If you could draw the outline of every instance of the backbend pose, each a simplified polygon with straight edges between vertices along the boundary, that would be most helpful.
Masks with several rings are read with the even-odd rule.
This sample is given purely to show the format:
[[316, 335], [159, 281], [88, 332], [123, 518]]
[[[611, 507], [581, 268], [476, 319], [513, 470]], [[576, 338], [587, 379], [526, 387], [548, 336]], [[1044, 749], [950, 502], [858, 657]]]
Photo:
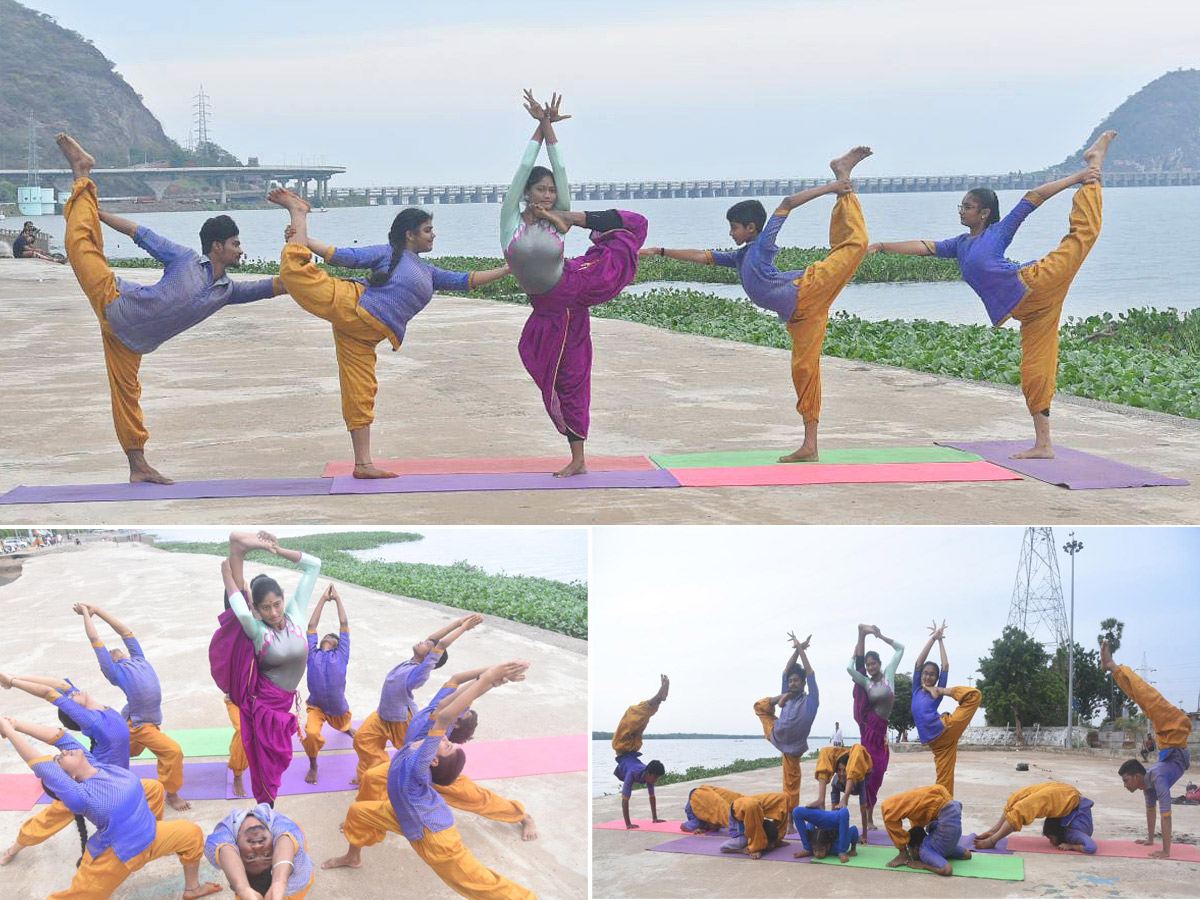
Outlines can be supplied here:
[[[317, 756], [325, 742], [321, 731], [326, 720], [335, 730], [346, 733], [353, 739], [356, 731], [351, 727], [352, 717], [345, 695], [346, 681], [350, 650], [349, 624], [343, 604], [334, 586], [330, 584], [319, 600], [309, 620], [307, 632], [308, 653], [307, 668], [307, 682], [310, 696], [306, 699], [307, 719], [302, 742], [311, 766], [305, 778], [306, 783], [317, 784]], [[336, 603], [339, 617], [339, 632], [326, 634], [318, 640], [317, 629], [325, 603], [331, 599]]]
[[[222, 573], [231, 608], [219, 615], [219, 627], [209, 644], [210, 666], [215, 681], [239, 708], [242, 741], [250, 771], [252, 792], [257, 802], [273, 804], [284, 772], [292, 760], [292, 736], [299, 733], [295, 710], [300, 702], [297, 688], [306, 668], [308, 645], [301, 626], [322, 564], [318, 557], [280, 547], [272, 534], [231, 533], [229, 557], [222, 563]], [[302, 567], [301, 579], [290, 600], [285, 602], [282, 587], [272, 578], [261, 573], [249, 583], [253, 613], [244, 594], [244, 554], [255, 549], [269, 551]]]
[[[927, 869], [945, 877], [953, 873], [949, 860], [955, 858], [970, 859], [972, 854], [969, 849], [958, 847], [962, 832], [961, 803], [952, 799], [947, 789], [938, 783], [891, 796], [882, 801], [881, 810], [884, 825], [898, 852], [897, 856], [886, 864], [891, 868], [906, 866], [916, 869]], [[912, 827], [906, 831], [902, 825], [905, 818], [909, 819]]]
[[[818, 461], [818, 424], [822, 399], [820, 357], [831, 306], [865, 257], [868, 239], [861, 206], [850, 179], [853, 168], [873, 152], [867, 147], [858, 145], [830, 163], [835, 181], [785, 197], [769, 220], [761, 201], [745, 200], [731, 206], [726, 214], [732, 239], [741, 247], [736, 251], [681, 250], [660, 247], [643, 249], [642, 255], [660, 255], [679, 260], [735, 268], [747, 296], [760, 307], [775, 313], [787, 328], [792, 340], [791, 372], [797, 398], [796, 409], [803, 419], [804, 435], [800, 448], [778, 460], [783, 463]], [[800, 271], [779, 272], [774, 261], [779, 251], [775, 237], [793, 209], [830, 192], [838, 195], [830, 218], [830, 254], [824, 259]]]
[[[66, 224], [64, 240], [70, 264], [99, 321], [110, 388], [112, 414], [118, 438], [128, 458], [131, 482], [173, 483], [146, 462], [144, 448], [149, 436], [140, 405], [141, 387], [138, 377], [141, 357], [230, 304], [248, 303], [282, 294], [285, 290], [280, 277], [234, 282], [227, 274], [244, 256], [235, 222], [227, 215], [207, 219], [200, 231], [201, 254], [172, 242], [134, 222], [99, 209], [97, 189], [90, 176], [95, 161], [72, 137], [61, 133], [55, 138], [73, 172], [74, 187], [64, 206]], [[166, 267], [163, 277], [151, 286], [116, 277], [110, 269], [103, 248], [101, 222], [133, 239], [138, 245]]]
[[[8, 717], [0, 718], [0, 731], [43, 783], [73, 814], [82, 815], [98, 829], [86, 842], [84, 854], [68, 889], [54, 893], [48, 900], [107, 900], [126, 878], [154, 859], [177, 854], [185, 872], [184, 899], [189, 900], [220, 891], [220, 885], [199, 882], [198, 873], [203, 844], [203, 832], [198, 824], [185, 820], [157, 821], [162, 812], [162, 789], [157, 782], [143, 782], [123, 767], [103, 764], [66, 732], [42, 726], [16, 722]], [[37, 747], [17, 737], [19, 731], [59, 749], [56, 756], [42, 754]], [[158, 796], [157, 811], [153, 811], [147, 799], [148, 791]]]
[[[801, 782], [801, 759], [808, 749], [807, 739], [819, 707], [819, 694], [814, 672], [807, 658], [806, 651], [811, 640], [811, 634], [802, 643], [790, 631], [788, 635], [794, 649], [783, 671], [781, 695], [766, 697], [756, 702], [753, 708], [761, 723], [766, 739], [783, 754], [782, 778], [787, 811], [798, 807]], [[790, 824], [790, 817], [785, 816], [783, 822]], [[778, 717], [774, 710], [779, 707]]]
[[1172, 839], [1172, 804], [1170, 792], [1174, 784], [1190, 766], [1190, 755], [1187, 745], [1192, 726], [1188, 716], [1126, 666], [1114, 664], [1108, 640], [1101, 644], [1101, 668], [1111, 672], [1118, 685], [1147, 716], [1154, 728], [1158, 747], [1158, 763], [1147, 768], [1133, 757], [1122, 764], [1118, 772], [1127, 791], [1144, 790], [1148, 835], [1147, 839], [1137, 839], [1137, 843], [1151, 846], [1155, 845], [1155, 802], [1160, 809], [1163, 849], [1151, 851], [1150, 856], [1169, 859]]
[[265, 803], [246, 809], [233, 809], [214, 829], [205, 842], [203, 851], [210, 864], [222, 870], [238, 900], [304, 900], [315, 879], [315, 867], [307, 852], [306, 834], [293, 820]]
[[460, 686], [450, 684], [438, 692], [431, 703], [413, 719], [403, 747], [392, 759], [388, 773], [387, 799], [352, 803], [342, 828], [349, 845], [345, 855], [324, 861], [322, 868], [361, 867], [361, 848], [382, 842], [388, 832], [401, 833], [441, 880], [460, 895], [478, 900], [535, 900], [536, 894], [485, 867], [464, 847], [447, 804], [433, 788], [434, 783], [450, 784], [457, 778], [465, 761], [460, 747], [445, 739], [445, 733], [468, 707], [490, 689], [511, 681], [523, 681], [529, 662], [515, 661], [485, 669], [479, 678]]
[[[584, 448], [590, 421], [592, 351], [589, 308], [612, 300], [636, 277], [638, 251], [646, 238], [647, 220], [637, 213], [614, 210], [582, 213], [570, 211], [569, 186], [552, 124], [571, 117], [559, 113], [561, 97], [555, 94], [549, 104], [539, 104], [527, 89], [525, 107], [538, 124], [522, 158], [501, 209], [501, 248], [519, 285], [529, 297], [533, 309], [520, 337], [519, 352], [526, 369], [540, 389], [546, 409], [557, 430], [567, 438], [572, 460], [554, 475], [564, 477], [587, 472]], [[591, 229], [592, 246], [583, 256], [565, 260], [562, 234], [574, 225]], [[551, 169], [534, 165], [542, 142], [546, 142]]]
[[1038, 818], [1044, 818], [1043, 833], [1052, 845], [1063, 851], [1076, 851], [1092, 854], [1096, 852], [1097, 846], [1093, 839], [1092, 801], [1082, 796], [1076, 788], [1060, 782], [1045, 782], [1021, 788], [1008, 797], [1004, 810], [996, 824], [976, 837], [974, 844], [977, 849], [991, 849], [1002, 839], [1030, 824]]
[[[416, 208], [405, 209], [394, 218], [386, 244], [338, 248], [309, 237], [306, 218], [312, 205], [289, 190], [277, 189], [270, 192], [267, 199], [290, 212], [290, 225], [285, 234], [288, 242], [281, 252], [280, 276], [289, 293], [302, 308], [332, 325], [339, 375], [343, 418], [351, 436], [355, 478], [390, 478], [396, 475], [373, 465], [370, 434], [378, 383], [376, 372], [376, 345], [386, 340], [396, 352], [404, 340], [408, 322], [431, 301], [434, 291], [466, 291], [492, 282], [508, 274], [508, 266], [473, 272], [446, 271], [422, 260], [419, 254], [431, 252], [435, 238], [431, 214]], [[328, 264], [372, 271], [367, 279], [334, 278], [312, 261], [314, 252]]]
[[[940, 627], [935, 622], [930, 629], [931, 633], [916, 662], [914, 671], [911, 710], [921, 743], [928, 745], [934, 756], [937, 784], [943, 786], [953, 797], [954, 787], [954, 773], [957, 757], [958, 742], [980, 704], [982, 697], [979, 689], [963, 686], [947, 688], [948, 662], [944, 641], [945, 620]], [[937, 714], [941, 698], [949, 696], [959, 704], [953, 713]], [[941, 666], [926, 660], [935, 640], [939, 646]]]
[[861, 833], [866, 836], [869, 826], [868, 809], [865, 798], [866, 785], [872, 771], [872, 758], [863, 744], [855, 744], [848, 748], [831, 746], [823, 748], [819, 753], [815, 775], [819, 788], [819, 797], [806, 806], [810, 809], [825, 809], [826, 786], [832, 786], [832, 809], [847, 809], [850, 796], [858, 796], [862, 824]]
[[733, 802], [746, 795], [720, 786], [706, 784], [691, 790], [684, 808], [684, 821], [680, 824], [683, 831], [701, 834], [726, 830], [729, 826], [730, 808]]
[[651, 820], [655, 823], [665, 821], [657, 817], [655, 792], [654, 787], [659, 777], [665, 773], [665, 768], [659, 759], [644, 763], [640, 759], [644, 732], [651, 718], [669, 695], [669, 678], [663, 674], [658, 692], [648, 700], [631, 705], [622, 717], [612, 739], [612, 745], [617, 765], [613, 774], [622, 784], [622, 811], [627, 830], [640, 827], [631, 821], [629, 807], [634, 784], [641, 783], [646, 785], [651, 812]]
[[[1101, 166], [1116, 131], [1105, 131], [1084, 153], [1086, 167], [1073, 175], [1047, 183], [1031, 191], [1002, 220], [995, 191], [983, 187], [968, 191], [959, 207], [960, 223], [970, 231], [946, 240], [873, 243], [867, 250], [957, 259], [964, 280], [982, 300], [993, 325], [998, 327], [1011, 317], [1021, 323], [1021, 387], [1033, 421], [1036, 441], [1031, 449], [1011, 455], [1015, 458], [1054, 458], [1049, 421], [1051, 401], [1055, 392], [1061, 312], [1071, 283], [1099, 235], [1102, 218]], [[1017, 264], [1007, 259], [1004, 254], [1024, 219], [1050, 197], [1076, 184], [1082, 186], [1074, 195], [1067, 234], [1054, 251], [1036, 262]]]
[[841, 863], [848, 863], [850, 856], [857, 856], [857, 846], [862, 834], [857, 827], [849, 825], [849, 810], [843, 807], [830, 811], [806, 807], [797, 807], [792, 813], [794, 825], [803, 845], [803, 850], [794, 853], [794, 858], [804, 858], [810, 856], [821, 860], [831, 852], [837, 854]]
[[[896, 672], [905, 649], [903, 644], [882, 634], [877, 625], [859, 624], [856, 646], [847, 670], [854, 682], [853, 693], [854, 718], [859, 727], [862, 744], [871, 755], [872, 768], [861, 798], [866, 807], [867, 827], [874, 828], [873, 812], [878, 798], [879, 790], [888, 767], [890, 755], [887, 738], [888, 723], [895, 700], [894, 687]], [[865, 638], [869, 633], [892, 647], [893, 654], [886, 668], [882, 666], [880, 654], [875, 651], [865, 651]]]
[[[156, 757], [158, 780], [163, 784], [167, 801], [175, 810], [187, 810], [192, 806], [177, 793], [184, 783], [184, 754], [179, 744], [161, 731], [162, 715], [162, 692], [156, 672], [145, 656], [139, 642], [130, 629], [100, 607], [90, 604], [76, 603], [72, 609], [84, 618], [85, 632], [93, 647], [102, 672], [108, 681], [122, 690], [128, 702], [120, 714], [126, 719], [130, 732], [130, 758], [135, 758], [147, 749]], [[129, 654], [116, 649], [109, 651], [101, 640], [92, 619], [93, 615], [100, 618], [121, 637]]]
[[752, 795], [745, 795], [734, 800], [729, 809], [729, 827], [730, 839], [721, 844], [720, 851], [728, 853], [744, 853], [757, 860], [767, 851], [787, 845], [782, 838], [788, 814], [787, 802], [784, 794], [779, 792]]

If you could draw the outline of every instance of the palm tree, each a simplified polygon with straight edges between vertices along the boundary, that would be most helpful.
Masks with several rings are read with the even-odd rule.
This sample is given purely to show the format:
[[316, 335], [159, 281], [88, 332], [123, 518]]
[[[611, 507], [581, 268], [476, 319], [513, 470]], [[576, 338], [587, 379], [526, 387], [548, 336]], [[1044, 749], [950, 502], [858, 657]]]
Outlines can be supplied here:
[[[1108, 638], [1110, 650], [1114, 653], [1119, 649], [1125, 623], [1113, 617], [1103, 619], [1100, 624], [1101, 632], [1097, 637], [1098, 643], [1102, 643]], [[1110, 673], [1105, 673], [1109, 681], [1110, 693], [1110, 698], [1108, 706], [1108, 719], [1114, 723], [1125, 695], [1115, 687]]]

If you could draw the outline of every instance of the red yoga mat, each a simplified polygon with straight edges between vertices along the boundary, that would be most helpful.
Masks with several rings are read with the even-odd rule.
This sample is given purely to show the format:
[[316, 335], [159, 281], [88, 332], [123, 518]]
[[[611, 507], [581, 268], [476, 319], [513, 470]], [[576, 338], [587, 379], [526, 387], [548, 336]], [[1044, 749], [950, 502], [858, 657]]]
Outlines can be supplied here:
[[[1096, 840], [1097, 848], [1096, 856], [1148, 859], [1151, 851], [1162, 849], [1161, 842], [1149, 846], [1126, 840]], [[1017, 852], [1060, 854], [1064, 852], [1056, 849], [1044, 837], [1028, 835], [1014, 834], [1007, 838], [1008, 849]], [[1193, 845], [1172, 843], [1170, 859], [1187, 862], [1200, 862], [1200, 849]]]
[[755, 486], [855, 483], [901, 483], [972, 482], [1021, 480], [1019, 475], [983, 460], [960, 463], [829, 464], [818, 463], [793, 466], [779, 465], [744, 467], [669, 469], [683, 487]]
[[[400, 475], [519, 473], [553, 473], [565, 465], [568, 458], [566, 454], [554, 457], [514, 458], [440, 458], [376, 460], [376, 466]], [[590, 456], [587, 461], [589, 471], [642, 471], [658, 468], [646, 456]], [[353, 460], [330, 461], [324, 469], [323, 477], [329, 478], [353, 474]]]

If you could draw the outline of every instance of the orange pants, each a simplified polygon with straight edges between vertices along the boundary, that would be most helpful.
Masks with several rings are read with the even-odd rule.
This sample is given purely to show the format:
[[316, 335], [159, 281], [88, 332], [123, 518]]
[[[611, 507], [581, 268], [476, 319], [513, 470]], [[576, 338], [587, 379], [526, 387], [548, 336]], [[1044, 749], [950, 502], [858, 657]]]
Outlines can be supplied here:
[[151, 724], [144, 724], [135, 728], [130, 721], [130, 758], [134, 758], [147, 749], [157, 758], [157, 776], [167, 793], [177, 793], [184, 783], [184, 754], [179, 744], [162, 732], [158, 726]]
[[1148, 717], [1156, 732], [1156, 739], [1159, 749], [1186, 748], [1191, 730], [1191, 721], [1185, 713], [1168, 701], [1156, 690], [1126, 666], [1120, 665], [1114, 670], [1113, 675], [1118, 685]]
[[871, 759], [865, 747], [857, 743], [848, 748], [829, 746], [820, 749], [814, 776], [819, 780], [831, 781], [835, 773], [837, 760], [847, 754], [850, 758], [847, 762], [847, 779], [852, 780], [859, 785], [865, 782], [872, 769]]
[[[35, 846], [45, 841], [74, 822], [74, 814], [61, 801], [55, 800], [49, 804], [20, 826], [16, 842], [23, 847]], [[142, 779], [142, 785], [147, 801], [156, 818], [161, 820], [165, 806], [165, 793], [161, 782]]]
[[51, 894], [47, 900], [107, 900], [128, 877], [151, 861], [168, 855], [177, 855], [182, 866], [197, 865], [203, 856], [204, 834], [199, 824], [185, 820], [173, 820], [158, 823], [155, 839], [147, 849], [123, 864], [110, 847], [97, 858], [85, 851], [83, 860], [76, 873], [69, 889]]
[[356, 731], [352, 744], [358, 756], [358, 761], [356, 777], [361, 781], [369, 769], [389, 762], [386, 746], [389, 740], [397, 750], [403, 747], [409, 722], [394, 722], [383, 720], [377, 711], [373, 711]]
[[[788, 812], [798, 806], [802, 775], [801, 768], [801, 756], [782, 753], [783, 766], [782, 779], [783, 792]], [[774, 713], [768, 696], [755, 703], [754, 710], [763, 728], [765, 737], [770, 741], [777, 718]], [[785, 815], [785, 826], [790, 819]]]
[[1099, 236], [1102, 220], [1102, 194], [1100, 182], [1081, 186], [1075, 193], [1069, 220], [1069, 231], [1056, 249], [1036, 263], [1019, 270], [1019, 275], [1029, 290], [1011, 313], [1011, 317], [1019, 321], [1022, 347], [1021, 382], [1028, 409], [1034, 415], [1049, 411], [1056, 386], [1059, 340], [1059, 324], [1064, 303], [1072, 281]]
[[954, 713], [944, 713], [940, 716], [944, 726], [943, 733], [927, 744], [934, 756], [937, 784], [945, 787], [953, 800], [954, 784], [954, 775], [957, 756], [958, 742], [981, 702], [981, 694], [978, 689], [962, 686], [947, 689], [947, 693], [959, 704]]
[[94, 182], [87, 178], [75, 180], [71, 195], [63, 207], [66, 221], [64, 243], [70, 264], [99, 321], [110, 390], [111, 405], [114, 424], [122, 448], [126, 451], [143, 449], [149, 437], [140, 405], [141, 387], [138, 375], [142, 356], [124, 345], [111, 331], [107, 322], [106, 307], [119, 296], [115, 277], [110, 269], [104, 251], [97, 192]]
[[832, 211], [830, 223], [830, 253], [825, 259], [808, 266], [798, 282], [798, 300], [796, 310], [787, 326], [792, 342], [792, 377], [798, 399], [796, 407], [805, 422], [818, 421], [822, 396], [820, 365], [821, 352], [831, 306], [841, 291], [851, 279], [866, 254], [868, 235], [860, 203], [855, 193], [839, 196]]
[[731, 806], [734, 802], [744, 796], [738, 792], [717, 786], [704, 784], [692, 791], [689, 798], [693, 816], [700, 821], [723, 828], [727, 827]]
[[890, 796], [881, 801], [880, 808], [885, 828], [897, 849], [902, 849], [907, 846], [909, 838], [907, 831], [903, 826], [903, 820], [907, 817], [913, 827], [927, 825], [936, 817], [943, 807], [953, 799], [948, 790], [939, 783]]
[[647, 701], [642, 701], [629, 707], [622, 717], [612, 739], [612, 747], [616, 755], [637, 751], [641, 749], [643, 741], [642, 736], [651, 718], [657, 711], [657, 706]]
[[240, 711], [236, 704], [226, 698], [225, 704], [229, 718], [234, 728], [234, 734], [230, 744], [228, 768], [237, 775], [243, 774], [249, 766], [240, 732]]
[[361, 282], [335, 278], [313, 263], [311, 253], [304, 245], [289, 243], [282, 250], [280, 276], [288, 292], [303, 309], [331, 323], [338, 365], [343, 417], [348, 429], [355, 430], [370, 425], [374, 419], [374, 404], [378, 386], [376, 374], [376, 345], [383, 340], [389, 340], [396, 351], [401, 344], [392, 331], [358, 304], [365, 287]]
[[[434, 784], [434, 788], [451, 807], [502, 822], [519, 823], [525, 818], [525, 809], [519, 801], [509, 799], [478, 785], [466, 775], [460, 775], [453, 783], [445, 786]], [[387, 799], [387, 777], [390, 763], [383, 763], [368, 770], [361, 779], [356, 801], [374, 801]]]
[[768, 840], [764, 825], [765, 819], [771, 819], [779, 823], [778, 835], [781, 839], [785, 832], [790, 810], [795, 807], [788, 806], [783, 793], [765, 793], [740, 797], [731, 803], [731, 815], [743, 824], [747, 841], [747, 849], [751, 852], [761, 852], [767, 848]]
[[1039, 818], [1054, 817], [1065, 817], [1078, 807], [1080, 799], [1080, 791], [1069, 785], [1056, 782], [1046, 782], [1025, 787], [1008, 796], [1004, 812], [1005, 818], [1015, 831], [1019, 831]]
[[350, 711], [340, 716], [329, 716], [322, 710], [310, 704], [306, 704], [307, 712], [307, 721], [301, 742], [309, 759], [314, 760], [325, 744], [325, 740], [322, 734], [323, 723], [327, 721], [334, 729], [344, 733], [350, 729], [352, 722], [352, 715]]

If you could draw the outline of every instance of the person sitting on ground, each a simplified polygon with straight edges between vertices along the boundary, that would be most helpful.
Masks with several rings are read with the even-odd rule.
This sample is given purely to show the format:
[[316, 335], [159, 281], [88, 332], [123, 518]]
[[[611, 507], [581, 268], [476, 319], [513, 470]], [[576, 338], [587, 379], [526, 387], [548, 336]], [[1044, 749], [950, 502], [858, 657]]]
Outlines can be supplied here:
[[252, 807], [233, 810], [216, 826], [204, 844], [204, 855], [208, 862], [223, 871], [238, 900], [277, 900], [304, 900], [315, 879], [315, 867], [307, 852], [307, 841], [304, 831], [290, 818], [264, 802]]
[[1023, 788], [1011, 794], [996, 825], [976, 837], [974, 844], [977, 849], [992, 849], [1002, 839], [1038, 818], [1045, 818], [1043, 833], [1054, 847], [1066, 851], [1076, 851], [1093, 854], [1098, 850], [1093, 838], [1092, 801], [1082, 796], [1076, 788], [1060, 782], [1045, 782]]
[[627, 830], [640, 827], [630, 819], [629, 803], [634, 784], [646, 784], [653, 824], [665, 821], [657, 817], [654, 787], [659, 777], [665, 773], [665, 768], [659, 759], [644, 763], [640, 759], [644, 732], [650, 720], [667, 697], [669, 690], [669, 678], [663, 673], [658, 692], [648, 700], [630, 706], [622, 717], [612, 739], [612, 744], [617, 764], [613, 774], [622, 784], [622, 811]]

